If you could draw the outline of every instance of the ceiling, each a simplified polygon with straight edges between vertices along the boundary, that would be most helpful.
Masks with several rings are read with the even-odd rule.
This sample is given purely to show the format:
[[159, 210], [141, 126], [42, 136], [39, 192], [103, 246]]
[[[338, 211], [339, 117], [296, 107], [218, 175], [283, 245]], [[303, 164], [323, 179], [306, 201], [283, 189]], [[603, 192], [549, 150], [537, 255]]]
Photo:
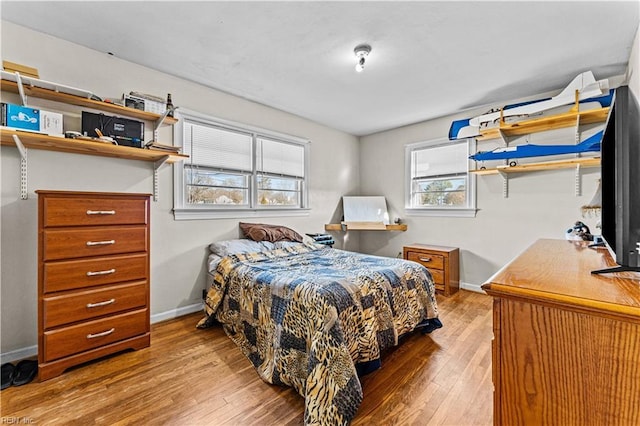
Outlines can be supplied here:
[[[516, 99], [559, 90], [581, 72], [592, 69], [597, 80], [624, 74], [640, 18], [639, 1], [535, 2], [435, 1], [329, 2], [300, 1], [270, 2], [95, 1], [73, 2], [47, 1], [42, 2], [1, 0], [0, 9], [1, 18], [166, 73], [298, 115], [342, 131], [361, 136], [446, 115], [479, 106], [499, 106]], [[354, 46], [363, 43], [371, 44], [372, 50], [362, 73], [355, 72]]]

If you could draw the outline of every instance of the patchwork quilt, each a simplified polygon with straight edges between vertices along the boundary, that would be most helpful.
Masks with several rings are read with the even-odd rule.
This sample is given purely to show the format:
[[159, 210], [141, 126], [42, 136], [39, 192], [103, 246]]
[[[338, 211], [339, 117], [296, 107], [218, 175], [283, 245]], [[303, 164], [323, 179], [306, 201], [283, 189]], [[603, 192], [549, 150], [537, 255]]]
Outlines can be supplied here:
[[262, 379], [269, 383], [291, 386], [305, 398], [305, 425], [347, 425], [355, 415], [364, 395], [357, 374], [370, 371], [380, 366], [380, 355], [385, 349], [398, 344], [398, 337], [421, 326], [440, 328], [432, 278], [427, 269], [417, 263], [398, 259], [374, 256], [334, 249], [314, 244], [300, 244], [280, 249], [255, 253], [235, 254], [222, 258], [213, 274], [214, 280], [206, 298], [205, 315], [197, 327], [206, 327], [218, 322], [251, 362]]

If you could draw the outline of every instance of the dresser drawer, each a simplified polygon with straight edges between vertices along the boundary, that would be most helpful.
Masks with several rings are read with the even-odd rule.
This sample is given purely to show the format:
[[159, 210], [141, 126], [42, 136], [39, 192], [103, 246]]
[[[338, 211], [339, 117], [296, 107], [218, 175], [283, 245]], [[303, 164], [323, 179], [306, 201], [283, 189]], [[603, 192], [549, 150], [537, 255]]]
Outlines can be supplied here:
[[148, 255], [146, 253], [117, 256], [113, 256], [63, 261], [46, 262], [43, 267], [44, 283], [44, 293], [90, 287], [113, 283], [137, 280], [146, 278], [147, 272]]
[[147, 199], [95, 198], [53, 197], [44, 200], [44, 227], [65, 226], [117, 225], [132, 224], [147, 224]]
[[145, 307], [147, 300], [147, 284], [145, 280], [137, 282], [82, 291], [78, 291], [57, 296], [45, 297], [43, 301], [44, 327], [48, 329], [63, 325], [137, 308]]
[[442, 270], [444, 267], [444, 256], [435, 254], [428, 253], [424, 253], [409, 251], [407, 254], [407, 259], [413, 261], [420, 263], [425, 266], [431, 270], [436, 269]]
[[143, 226], [111, 226], [109, 227], [75, 228], [57, 229], [47, 229], [43, 231], [43, 261], [51, 260], [125, 253], [147, 251], [147, 228]]
[[147, 309], [140, 310], [126, 313], [63, 328], [44, 332], [43, 338], [44, 348], [44, 361], [48, 362], [125, 339], [143, 334], [149, 331], [147, 319]]

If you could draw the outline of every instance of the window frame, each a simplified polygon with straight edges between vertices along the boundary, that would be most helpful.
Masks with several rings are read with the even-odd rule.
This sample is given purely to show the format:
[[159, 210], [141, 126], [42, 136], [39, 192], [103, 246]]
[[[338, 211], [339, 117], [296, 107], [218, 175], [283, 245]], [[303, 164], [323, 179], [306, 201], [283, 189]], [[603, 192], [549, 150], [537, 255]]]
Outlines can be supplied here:
[[[248, 206], [244, 206], [224, 204], [209, 204], [197, 205], [188, 203], [187, 184], [185, 177], [185, 161], [174, 163], [174, 206], [173, 210], [175, 220], [208, 219], [237, 218], [268, 217], [308, 216], [310, 212], [309, 197], [310, 141], [307, 139], [215, 117], [181, 108], [175, 112], [178, 121], [173, 127], [173, 139], [176, 146], [183, 146], [184, 124], [188, 122], [221, 128], [252, 135], [252, 171], [249, 177], [249, 201]], [[256, 147], [257, 139], [261, 137], [283, 143], [298, 145], [304, 149], [304, 177], [300, 178], [301, 184], [301, 206], [271, 205], [262, 205], [258, 203], [257, 197], [258, 189], [257, 152]]]
[[463, 207], [441, 207], [413, 206], [412, 187], [413, 180], [412, 173], [412, 155], [414, 151], [466, 143], [467, 147], [467, 157], [475, 152], [476, 142], [474, 138], [468, 138], [468, 139], [452, 141], [448, 139], [437, 139], [412, 143], [405, 145], [405, 214], [408, 216], [431, 216], [454, 217], [475, 217], [477, 211], [476, 198], [476, 178], [475, 174], [470, 172], [472, 165], [472, 160], [467, 160], [466, 169], [467, 190], [466, 193], [466, 205]]

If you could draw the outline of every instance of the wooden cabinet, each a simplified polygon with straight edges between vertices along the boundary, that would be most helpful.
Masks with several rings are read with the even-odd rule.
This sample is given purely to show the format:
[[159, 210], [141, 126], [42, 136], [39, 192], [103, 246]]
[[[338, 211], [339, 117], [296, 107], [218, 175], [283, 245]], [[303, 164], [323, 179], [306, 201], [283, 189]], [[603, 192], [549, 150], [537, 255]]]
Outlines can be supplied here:
[[415, 244], [403, 247], [403, 258], [409, 260], [417, 262], [428, 268], [433, 278], [435, 284], [436, 290], [448, 297], [458, 291], [459, 287], [459, 249], [451, 247], [420, 244]]
[[51, 191], [36, 191], [38, 195], [38, 353], [40, 380], [46, 380], [60, 374], [69, 367], [126, 349], [139, 349], [150, 345], [149, 278], [150, 217], [150, 194], [134, 194]]
[[608, 251], [588, 248], [587, 243], [562, 240], [539, 240], [482, 286], [494, 299], [493, 378], [494, 386], [494, 425], [579, 425], [640, 424], [640, 276], [630, 273], [617, 275], [592, 275], [590, 271], [615, 265]]

